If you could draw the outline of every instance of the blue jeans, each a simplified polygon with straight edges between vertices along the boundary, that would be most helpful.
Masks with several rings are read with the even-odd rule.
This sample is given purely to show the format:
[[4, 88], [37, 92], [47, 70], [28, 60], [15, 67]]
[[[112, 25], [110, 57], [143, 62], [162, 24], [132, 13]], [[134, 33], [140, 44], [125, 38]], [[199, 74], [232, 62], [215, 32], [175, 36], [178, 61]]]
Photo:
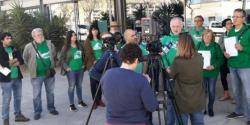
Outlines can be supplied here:
[[176, 119], [176, 114], [171, 100], [169, 98], [167, 101], [167, 109], [166, 114], [167, 112], [166, 117], [166, 125], [175, 125]]
[[74, 104], [74, 91], [76, 86], [76, 93], [78, 98], [78, 102], [82, 101], [82, 84], [84, 72], [83, 70], [78, 70], [80, 71], [73, 71], [67, 72], [67, 77], [69, 86], [68, 91], [68, 93], [70, 105], [73, 104]]
[[248, 121], [250, 121], [250, 86], [250, 75], [249, 77], [250, 72], [250, 68], [230, 68], [230, 75], [232, 83], [232, 88], [234, 95], [234, 96], [236, 103], [235, 111], [237, 114], [241, 114], [244, 113], [244, 108], [245, 110], [245, 115]]
[[188, 120], [190, 116], [191, 125], [204, 125], [204, 116], [203, 112], [196, 112], [194, 113], [185, 113], [181, 114], [182, 119], [183, 123], [183, 125], [188, 125]]
[[11, 99], [12, 93], [13, 90], [14, 104], [14, 114], [17, 115], [21, 114], [21, 105], [22, 89], [22, 83], [21, 79], [14, 79], [16, 80], [12, 80], [9, 82], [0, 82], [0, 83], [2, 90], [2, 119], [8, 119], [9, 117], [9, 107]]
[[35, 115], [38, 114], [40, 114], [42, 111], [42, 107], [41, 92], [43, 83], [44, 83], [46, 92], [47, 102], [47, 107], [49, 111], [53, 111], [55, 110], [54, 101], [54, 94], [55, 82], [55, 78], [53, 77], [50, 78], [42, 77], [31, 78], [31, 82], [33, 89], [33, 99], [34, 111]]
[[215, 91], [216, 87], [217, 77], [207, 78], [209, 77], [204, 77], [203, 80], [203, 85], [205, 89], [205, 91], [208, 96], [208, 110], [213, 110], [213, 107], [215, 99]]

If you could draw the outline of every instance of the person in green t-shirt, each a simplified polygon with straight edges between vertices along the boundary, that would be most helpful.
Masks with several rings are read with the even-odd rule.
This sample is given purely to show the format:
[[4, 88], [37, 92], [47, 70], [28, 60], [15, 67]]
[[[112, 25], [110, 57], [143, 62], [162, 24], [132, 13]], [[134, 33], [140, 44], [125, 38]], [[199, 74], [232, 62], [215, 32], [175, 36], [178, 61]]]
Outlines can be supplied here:
[[[226, 117], [229, 118], [235, 118], [244, 116], [247, 120], [246, 125], [250, 125], [250, 83], [249, 85], [250, 77], [249, 78], [250, 70], [250, 29], [249, 27], [245, 25], [246, 14], [245, 10], [241, 9], [235, 9], [233, 15], [233, 24], [234, 26], [229, 32], [227, 36], [233, 40], [227, 42], [232, 42], [236, 43], [235, 48], [237, 52], [234, 56], [229, 54], [227, 49], [224, 53], [225, 57], [229, 58], [228, 59], [228, 64], [230, 72], [232, 86], [236, 104], [234, 112], [233, 112]], [[244, 111], [244, 106], [246, 107]]]
[[219, 74], [220, 68], [223, 62], [223, 56], [222, 51], [219, 45], [215, 42], [214, 41], [215, 37], [213, 32], [209, 29], [207, 29], [203, 32], [202, 39], [203, 37], [203, 41], [199, 43], [198, 44], [197, 46], [198, 52], [202, 53], [202, 55], [205, 52], [210, 54], [210, 62], [206, 63], [206, 58], [205, 54], [202, 56], [204, 56], [203, 77], [203, 83], [206, 90], [206, 94], [208, 95], [208, 115], [211, 117], [215, 116], [214, 115], [213, 106], [215, 99], [215, 95], [217, 78]]
[[68, 31], [66, 35], [66, 40], [64, 45], [61, 51], [60, 56], [61, 72], [64, 76], [66, 74], [68, 81], [69, 86], [68, 89], [68, 95], [70, 104], [69, 109], [70, 107], [70, 111], [77, 111], [77, 109], [74, 103], [74, 91], [76, 87], [76, 92], [78, 99], [78, 105], [82, 107], [86, 107], [87, 106], [86, 103], [83, 102], [82, 95], [82, 84], [84, 72], [84, 68], [83, 57], [84, 59], [83, 52], [83, 48], [79, 42], [78, 43], [77, 37], [75, 32], [71, 30], [72, 31]]
[[51, 77], [46, 76], [46, 72], [50, 69], [54, 69], [55, 67], [55, 62], [56, 52], [54, 44], [49, 40], [45, 40], [43, 33], [43, 30], [40, 28], [36, 28], [32, 30], [31, 34], [34, 40], [26, 45], [23, 52], [23, 58], [26, 65], [30, 72], [31, 82], [33, 89], [33, 95], [34, 115], [34, 119], [38, 121], [41, 117], [42, 109], [42, 103], [41, 94], [43, 83], [44, 85], [46, 90], [47, 102], [47, 107], [49, 111], [50, 114], [54, 115], [58, 115], [59, 113], [56, 109], [54, 103], [54, 96], [55, 80], [55, 76], [49, 76]]
[[[99, 60], [103, 53], [104, 52], [103, 47], [103, 42], [101, 39], [100, 35], [100, 31], [97, 25], [98, 24], [93, 24], [90, 26], [89, 33], [89, 34], [86, 41], [84, 43], [84, 56], [85, 54], [84, 61], [84, 65], [86, 69], [86, 70], [90, 70], [95, 63]], [[97, 92], [97, 88], [99, 84], [99, 81], [95, 79], [90, 76], [91, 90], [92, 97], [94, 100], [95, 93]], [[104, 107], [105, 105], [101, 99], [101, 94], [102, 96], [100, 89], [98, 94], [97, 97], [96, 102], [94, 102], [94, 109], [98, 108], [96, 107], [99, 106]]]
[[[177, 52], [177, 44], [179, 39], [179, 35], [183, 30], [183, 21], [182, 19], [178, 17], [175, 17], [171, 19], [170, 24], [171, 31], [169, 35], [165, 35], [161, 38], [161, 42], [163, 46], [162, 61], [163, 68], [166, 70], [169, 70], [173, 63], [175, 56], [176, 58]], [[168, 100], [167, 103], [167, 121], [166, 125], [172, 125], [176, 123], [174, 108], [170, 100]]]
[[205, 27], [203, 27], [204, 19], [201, 15], [199, 15], [195, 17], [194, 20], [194, 24], [195, 26], [191, 28], [190, 27], [189, 33], [192, 37], [194, 41], [196, 48], [197, 46], [197, 44], [202, 41], [202, 35], [205, 29]]
[[[6, 32], [2, 34], [1, 38], [0, 49], [0, 71], [1, 69], [0, 76], [0, 84], [2, 91], [2, 113], [3, 125], [9, 125], [9, 107], [12, 95], [12, 91], [14, 93], [13, 95], [14, 99], [13, 104], [14, 102], [15, 121], [18, 122], [25, 122], [29, 121], [29, 118], [26, 118], [21, 112], [22, 83], [22, 79], [23, 77], [20, 68], [20, 66], [24, 64], [23, 57], [22, 59], [21, 53], [18, 49], [11, 45], [12, 38], [11, 34]], [[1, 71], [4, 69], [9, 69], [10, 73], [6, 74], [5, 74]]]

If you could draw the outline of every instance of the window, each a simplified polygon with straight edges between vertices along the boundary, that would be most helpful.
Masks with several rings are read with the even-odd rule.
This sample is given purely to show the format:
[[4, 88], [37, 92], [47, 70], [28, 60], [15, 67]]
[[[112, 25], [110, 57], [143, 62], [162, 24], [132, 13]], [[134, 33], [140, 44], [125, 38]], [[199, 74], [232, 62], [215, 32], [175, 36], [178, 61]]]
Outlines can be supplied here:
[[208, 21], [210, 22], [211, 21], [215, 21], [216, 17], [214, 16], [210, 17], [208, 17]]

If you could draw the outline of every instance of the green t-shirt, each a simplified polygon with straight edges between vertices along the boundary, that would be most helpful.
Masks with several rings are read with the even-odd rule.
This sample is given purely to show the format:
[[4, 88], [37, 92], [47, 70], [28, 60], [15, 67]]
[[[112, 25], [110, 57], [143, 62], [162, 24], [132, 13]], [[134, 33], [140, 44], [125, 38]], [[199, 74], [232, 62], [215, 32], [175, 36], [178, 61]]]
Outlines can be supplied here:
[[189, 33], [192, 37], [196, 47], [197, 47], [198, 43], [201, 42], [202, 42], [202, 35], [205, 30], [205, 29], [206, 28], [202, 27], [199, 29], [194, 28], [196, 27], [192, 27], [189, 31]]
[[69, 60], [69, 65], [72, 71], [77, 71], [82, 69], [83, 68], [83, 64], [82, 51], [77, 49], [78, 48], [71, 47], [70, 51], [71, 57], [70, 62]]
[[[46, 70], [48, 70], [49, 69], [51, 65], [50, 54], [49, 49], [47, 45], [47, 41], [46, 43], [45, 41], [39, 44], [37, 44], [37, 47], [38, 51], [43, 59], [43, 62], [42, 61], [42, 60], [38, 55], [37, 53], [36, 56], [36, 62], [37, 66], [36, 71], [38, 77], [40, 77], [45, 76], [46, 72]], [[46, 65], [46, 67], [43, 63], [44, 62]]]
[[95, 60], [97, 60], [102, 56], [103, 52], [102, 48], [103, 44], [103, 42], [101, 40], [95, 39], [91, 41], [91, 45], [94, 53]]
[[[10, 75], [11, 79], [19, 78], [18, 77], [18, 70], [17, 66], [12, 66], [10, 67], [11, 69], [11, 77]], [[10, 58], [11, 56], [13, 59], [13, 51], [11, 47], [6, 47], [5, 50], [8, 54]]]
[[[142, 52], [143, 57], [144, 56], [146, 56], [150, 53], [146, 50], [146, 43], [144, 42], [142, 42], [139, 46]], [[141, 61], [139, 64], [138, 62], [137, 68], [136, 66], [135, 72], [140, 73], [142, 73], [143, 67], [143, 65]]]
[[171, 66], [173, 62], [175, 57], [176, 57], [177, 51], [177, 45], [179, 38], [179, 36], [177, 35], [175, 35], [172, 33], [171, 32], [169, 36], [163, 36], [161, 39], [161, 40], [163, 47], [163, 53], [164, 53], [162, 57], [163, 65], [164, 63], [164, 68], [170, 67]]

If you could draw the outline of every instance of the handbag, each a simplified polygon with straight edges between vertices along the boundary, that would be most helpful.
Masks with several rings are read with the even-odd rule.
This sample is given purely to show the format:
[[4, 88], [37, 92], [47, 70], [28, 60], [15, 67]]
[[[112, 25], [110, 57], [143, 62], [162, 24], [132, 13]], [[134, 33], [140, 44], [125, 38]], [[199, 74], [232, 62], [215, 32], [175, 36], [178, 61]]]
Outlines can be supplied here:
[[53, 67], [52, 69], [49, 65], [49, 68], [44, 61], [44, 60], [41, 56], [34, 44], [32, 41], [32, 44], [36, 52], [41, 60], [42, 64], [46, 67], [48, 67], [48, 69], [45, 74], [46, 77], [49, 78], [54, 77], [56, 73], [56, 72]]

